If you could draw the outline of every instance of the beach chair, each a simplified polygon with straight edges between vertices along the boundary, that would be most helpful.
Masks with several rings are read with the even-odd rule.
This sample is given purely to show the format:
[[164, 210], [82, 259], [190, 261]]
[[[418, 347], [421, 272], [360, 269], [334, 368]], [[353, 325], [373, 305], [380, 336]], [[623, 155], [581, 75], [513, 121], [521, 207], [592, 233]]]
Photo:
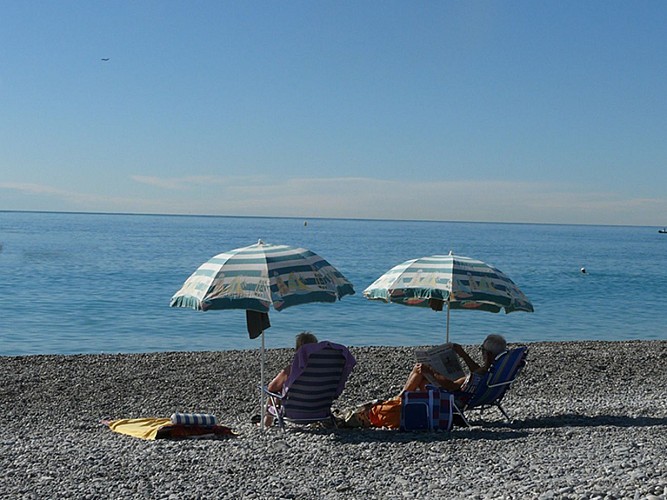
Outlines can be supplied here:
[[335, 427], [335, 422], [331, 410], [332, 403], [342, 392], [348, 377], [356, 363], [355, 359], [345, 346], [326, 341], [303, 345], [296, 353], [292, 363], [290, 373], [282, 394], [273, 393], [265, 387], [261, 389], [268, 395], [268, 411], [275, 417], [281, 429], [285, 430], [286, 422], [304, 425], [319, 422], [329, 422]]
[[481, 379], [472, 392], [457, 391], [453, 393], [455, 401], [453, 411], [455, 415], [459, 415], [465, 425], [469, 428], [470, 424], [464, 413], [472, 410], [478, 410], [482, 412], [488, 408], [497, 407], [509, 424], [513, 422], [501, 404], [504, 397], [510, 387], [526, 364], [527, 348], [524, 346], [508, 350], [498, 355], [489, 370]]

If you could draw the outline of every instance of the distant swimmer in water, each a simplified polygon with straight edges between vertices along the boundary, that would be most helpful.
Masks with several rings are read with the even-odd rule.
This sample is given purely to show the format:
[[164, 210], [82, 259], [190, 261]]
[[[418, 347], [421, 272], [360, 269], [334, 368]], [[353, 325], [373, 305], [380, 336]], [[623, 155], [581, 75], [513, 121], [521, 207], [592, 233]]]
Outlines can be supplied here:
[[580, 270], [582, 274], [586, 274], [587, 272], [585, 267], [582, 267]]

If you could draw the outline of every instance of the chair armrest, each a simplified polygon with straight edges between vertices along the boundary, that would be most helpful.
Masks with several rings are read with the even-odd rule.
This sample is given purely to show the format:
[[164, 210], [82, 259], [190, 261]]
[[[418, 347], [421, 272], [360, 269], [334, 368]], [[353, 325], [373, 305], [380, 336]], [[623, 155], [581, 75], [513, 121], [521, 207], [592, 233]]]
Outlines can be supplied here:
[[487, 387], [490, 388], [500, 387], [502, 386], [509, 385], [515, 381], [516, 380], [516, 376], [515, 378], [509, 381], [500, 382], [495, 384], [487, 384]]
[[269, 391], [267, 387], [265, 385], [264, 387], [260, 387], [263, 392], [271, 396], [278, 398], [278, 399], [282, 399], [283, 396], [279, 394]]

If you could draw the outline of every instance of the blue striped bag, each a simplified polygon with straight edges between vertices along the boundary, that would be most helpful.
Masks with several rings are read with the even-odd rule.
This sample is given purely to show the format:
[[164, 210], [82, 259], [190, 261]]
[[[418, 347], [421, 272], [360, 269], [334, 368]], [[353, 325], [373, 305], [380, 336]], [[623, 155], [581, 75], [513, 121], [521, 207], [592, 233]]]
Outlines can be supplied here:
[[400, 429], [405, 431], [426, 430], [451, 430], [453, 418], [453, 408], [454, 400], [453, 395], [443, 389], [429, 385], [426, 391], [407, 391], [402, 394], [401, 401], [402, 406], [401, 411], [401, 418]]
[[173, 425], [174, 424], [184, 425], [203, 426], [212, 426], [216, 425], [216, 418], [213, 414], [195, 413], [177, 413], [172, 414], [170, 418]]

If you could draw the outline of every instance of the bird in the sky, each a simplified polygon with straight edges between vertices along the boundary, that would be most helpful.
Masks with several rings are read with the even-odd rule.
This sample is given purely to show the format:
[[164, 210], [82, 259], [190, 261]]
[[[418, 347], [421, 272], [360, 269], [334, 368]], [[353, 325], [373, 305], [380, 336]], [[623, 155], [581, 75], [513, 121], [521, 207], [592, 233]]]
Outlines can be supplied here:
[[101, 58], [102, 61], [108, 61], [111, 59], [109, 58]]

